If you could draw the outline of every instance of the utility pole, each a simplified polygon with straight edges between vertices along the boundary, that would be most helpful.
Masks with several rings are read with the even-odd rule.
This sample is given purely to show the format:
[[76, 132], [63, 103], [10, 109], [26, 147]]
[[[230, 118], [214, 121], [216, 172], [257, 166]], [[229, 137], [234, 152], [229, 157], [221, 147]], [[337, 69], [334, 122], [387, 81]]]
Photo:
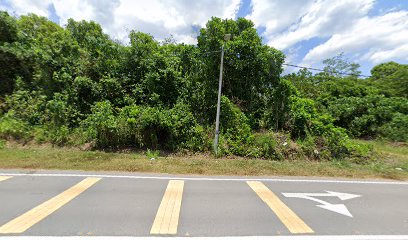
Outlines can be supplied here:
[[217, 104], [216, 123], [215, 135], [214, 144], [214, 150], [216, 157], [218, 153], [218, 148], [219, 132], [219, 128], [220, 108], [221, 95], [222, 85], [223, 67], [224, 49], [225, 43], [226, 41], [230, 40], [231, 36], [231, 34], [225, 34], [224, 37], [225, 42], [224, 42], [221, 49], [221, 56], [220, 71], [219, 80], [218, 99]]

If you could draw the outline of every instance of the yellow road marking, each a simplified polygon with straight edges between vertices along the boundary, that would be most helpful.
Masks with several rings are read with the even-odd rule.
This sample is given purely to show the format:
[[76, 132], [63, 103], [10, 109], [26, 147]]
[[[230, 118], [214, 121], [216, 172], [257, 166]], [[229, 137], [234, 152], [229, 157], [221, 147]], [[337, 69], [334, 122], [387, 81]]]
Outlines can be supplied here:
[[0, 176], [0, 182], [6, 180], [10, 178], [12, 178], [12, 176]]
[[184, 183], [184, 181], [180, 180], [170, 180], [161, 202], [150, 232], [150, 234], [176, 234], [177, 230], [180, 212], [181, 206]]
[[102, 178], [92, 178], [90, 177], [83, 180], [77, 184], [67, 190], [45, 202], [30, 210], [0, 227], [0, 233], [6, 234], [15, 233], [21, 233], [25, 231], [48, 216], [79, 195], [100, 180]]
[[292, 233], [312, 233], [314, 232], [311, 228], [286, 205], [270, 190], [261, 182], [257, 181], [247, 181], [247, 183], [256, 193], [271, 209], [288, 229]]

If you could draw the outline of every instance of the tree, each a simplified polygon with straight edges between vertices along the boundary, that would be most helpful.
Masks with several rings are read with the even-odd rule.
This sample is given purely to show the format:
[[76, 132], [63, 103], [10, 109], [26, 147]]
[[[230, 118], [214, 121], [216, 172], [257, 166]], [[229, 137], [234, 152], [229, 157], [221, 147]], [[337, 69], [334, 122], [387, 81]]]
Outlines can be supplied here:
[[15, 41], [18, 39], [17, 32], [18, 34], [17, 24], [15, 18], [11, 17], [8, 13], [4, 11], [0, 11], [0, 44], [2, 44], [6, 42], [10, 43]]
[[384, 93], [388, 95], [395, 96], [408, 97], [408, 64], [399, 64], [395, 62], [386, 62], [388, 63], [383, 63], [376, 66], [371, 70], [372, 77], [371, 80], [373, 81], [374, 85], [381, 89]]
[[345, 53], [340, 53], [340, 54], [334, 57], [324, 60], [323, 63], [325, 65], [324, 69], [324, 73], [325, 73], [331, 76], [341, 77], [345, 74], [348, 74], [356, 78], [357, 77], [362, 73], [358, 70], [360, 66], [358, 63], [352, 63], [345, 59], [344, 54]]
[[13, 47], [13, 43], [18, 40], [18, 29], [16, 19], [12, 17], [6, 12], [0, 10], [0, 65], [2, 66], [0, 69], [0, 97], [1, 97], [12, 92], [14, 88], [17, 76], [23, 72], [22, 69], [21, 60], [18, 56], [16, 51], [14, 51]]
[[92, 21], [89, 22], [84, 20], [78, 22], [71, 19], [69, 19], [66, 29], [76, 41], [82, 50], [80, 60], [80, 69], [81, 75], [85, 75], [95, 81], [99, 81], [102, 77], [107, 75], [114, 76], [118, 76], [123, 64], [124, 48], [117, 43], [111, 40], [107, 34], [103, 33], [102, 27], [98, 24]]
[[19, 40], [20, 46], [23, 50], [24, 66], [29, 67], [30, 75], [23, 78], [25, 86], [29, 89], [41, 91], [51, 98], [54, 92], [64, 91], [78, 72], [76, 71], [78, 67], [80, 56], [80, 51], [79, 47], [73, 39], [69, 32], [46, 18], [38, 16], [34, 14], [20, 17], [17, 22], [20, 34], [23, 37]]
[[263, 44], [252, 22], [248, 20], [241, 18], [237, 20], [222, 20], [214, 17], [206, 23], [206, 27], [201, 29], [198, 38], [198, 47], [203, 54], [208, 53], [205, 62], [209, 73], [203, 81], [206, 88], [207, 103], [214, 105], [218, 88], [218, 82], [220, 58], [219, 52], [224, 42], [224, 34], [232, 34], [231, 40], [225, 43], [225, 52], [223, 87], [223, 94], [239, 106], [249, 117], [253, 127], [258, 127], [258, 121], [265, 111], [266, 103], [265, 99], [269, 96], [270, 89], [279, 85], [279, 76], [282, 71], [282, 65], [284, 58], [283, 53], [275, 49]]

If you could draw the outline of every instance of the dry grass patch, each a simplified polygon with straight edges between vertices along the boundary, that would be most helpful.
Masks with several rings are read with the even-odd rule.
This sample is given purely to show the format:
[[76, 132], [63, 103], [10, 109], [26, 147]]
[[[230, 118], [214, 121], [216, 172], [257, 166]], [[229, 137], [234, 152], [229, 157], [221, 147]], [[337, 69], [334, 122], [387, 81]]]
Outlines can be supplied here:
[[[74, 170], [103, 171], [122, 171], [179, 174], [225, 175], [256, 176], [320, 176], [362, 178], [377, 178], [408, 179], [408, 146], [391, 146], [383, 143], [371, 142], [379, 154], [379, 158], [361, 165], [348, 160], [336, 161], [325, 161], [291, 160], [276, 161], [257, 159], [235, 158], [225, 158], [215, 159], [211, 155], [201, 154], [157, 156], [157, 153], [139, 152], [135, 153], [129, 152], [125, 153], [94, 151], [85, 151], [77, 149], [57, 148], [50, 146], [29, 146], [9, 145], [0, 150], [0, 168], [12, 169], [16, 168], [27, 169], [51, 169]], [[155, 158], [151, 160], [153, 153]]]

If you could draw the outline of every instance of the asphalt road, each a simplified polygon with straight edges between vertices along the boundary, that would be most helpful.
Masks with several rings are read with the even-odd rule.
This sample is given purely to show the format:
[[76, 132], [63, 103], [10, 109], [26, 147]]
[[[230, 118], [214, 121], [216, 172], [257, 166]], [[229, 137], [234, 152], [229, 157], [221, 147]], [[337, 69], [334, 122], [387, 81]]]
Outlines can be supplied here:
[[408, 182], [376, 180], [350, 180], [314, 178], [291, 178], [275, 177], [271, 178], [178, 176], [120, 173], [100, 173], [53, 171], [36, 171], [0, 170], [0, 238], [30, 236], [23, 239], [45, 239], [43, 236], [77, 236], [178, 237], [223, 237], [228, 236], [232, 239], [253, 239], [267, 238], [276, 239], [408, 239]]

